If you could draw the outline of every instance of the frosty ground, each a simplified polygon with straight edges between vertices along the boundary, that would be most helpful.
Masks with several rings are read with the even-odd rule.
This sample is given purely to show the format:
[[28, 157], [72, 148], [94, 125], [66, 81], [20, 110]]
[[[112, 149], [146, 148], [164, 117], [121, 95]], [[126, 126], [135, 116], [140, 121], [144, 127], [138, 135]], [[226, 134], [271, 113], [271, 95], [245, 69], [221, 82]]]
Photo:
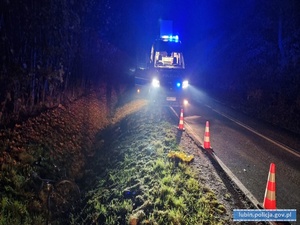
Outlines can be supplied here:
[[[27, 120], [8, 129], [1, 130], [1, 152], [0, 156], [1, 166], [1, 190], [2, 199], [0, 206], [1, 211], [0, 224], [122, 224], [232, 224], [232, 208], [250, 208], [242, 193], [236, 192], [220, 172], [214, 168], [208, 157], [186, 133], [177, 130], [178, 120], [169, 113], [168, 108], [150, 104], [147, 100], [125, 93], [122, 98], [117, 98], [114, 93], [108, 102], [104, 89], [95, 90], [68, 105], [61, 105], [57, 108], [42, 113], [38, 116]], [[41, 186], [33, 174], [48, 180], [67, 179], [77, 183], [81, 192], [81, 201], [74, 204], [64, 201], [56, 201], [47, 187]], [[169, 151], [179, 151], [195, 157], [193, 162], [189, 164], [181, 163], [168, 158]], [[65, 211], [51, 211], [55, 202], [68, 205]]]
[[[159, 106], [147, 102], [140, 110], [130, 115], [110, 129], [99, 133], [96, 139], [94, 159], [88, 169], [89, 173], [86, 177], [86, 195], [83, 210], [73, 218], [76, 223], [85, 224], [232, 224], [232, 209], [237, 208], [247, 208], [251, 207], [242, 194], [240, 194], [233, 188], [228, 180], [224, 182], [224, 176], [220, 177], [218, 173], [203, 150], [193, 141], [187, 133], [177, 129], [178, 122], [172, 115], [167, 107]], [[179, 151], [195, 157], [193, 162], [189, 164], [167, 158], [169, 151]], [[134, 101], [130, 103], [135, 105]]]

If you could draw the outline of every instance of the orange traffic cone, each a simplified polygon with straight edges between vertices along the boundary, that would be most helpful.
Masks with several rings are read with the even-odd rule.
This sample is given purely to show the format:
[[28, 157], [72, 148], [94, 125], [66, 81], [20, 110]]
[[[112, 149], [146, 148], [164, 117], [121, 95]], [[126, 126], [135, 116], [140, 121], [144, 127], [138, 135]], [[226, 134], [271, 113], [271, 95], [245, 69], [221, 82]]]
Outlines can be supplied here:
[[178, 128], [178, 130], [184, 131], [185, 130], [184, 125], [183, 113], [183, 109], [181, 109], [180, 118]]
[[268, 173], [268, 179], [265, 192], [263, 206], [264, 209], [276, 209], [276, 197], [275, 193], [276, 191], [275, 174], [275, 165], [276, 164], [272, 163], [270, 165], [269, 175]]
[[209, 149], [211, 148], [210, 144], [210, 140], [209, 125], [209, 121], [206, 121], [206, 124], [204, 136], [204, 149]]

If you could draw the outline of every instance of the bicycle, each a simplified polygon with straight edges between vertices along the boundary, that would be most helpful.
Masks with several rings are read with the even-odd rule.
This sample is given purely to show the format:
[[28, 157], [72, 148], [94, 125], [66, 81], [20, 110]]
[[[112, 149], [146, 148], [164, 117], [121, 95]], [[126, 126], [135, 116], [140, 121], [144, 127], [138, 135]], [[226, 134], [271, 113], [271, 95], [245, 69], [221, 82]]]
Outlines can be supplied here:
[[79, 188], [76, 183], [70, 180], [66, 179], [58, 181], [53, 180], [49, 179], [44, 179], [39, 176], [36, 172], [32, 172], [32, 177], [42, 182], [39, 193], [39, 197], [42, 201], [47, 207], [47, 216], [46, 225], [52, 220], [53, 216], [57, 217], [68, 216], [66, 214], [76, 207], [80, 200], [80, 192]]

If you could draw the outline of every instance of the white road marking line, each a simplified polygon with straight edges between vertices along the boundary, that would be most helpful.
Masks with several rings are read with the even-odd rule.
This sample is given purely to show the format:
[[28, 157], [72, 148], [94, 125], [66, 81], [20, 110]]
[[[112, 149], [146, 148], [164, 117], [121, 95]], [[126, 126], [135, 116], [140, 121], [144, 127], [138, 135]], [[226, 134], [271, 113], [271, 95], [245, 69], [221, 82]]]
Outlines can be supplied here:
[[[236, 185], [245, 195], [257, 209], [260, 209], [259, 205], [260, 203], [259, 202], [254, 196], [242, 183], [227, 166], [218, 158], [216, 154], [212, 153], [212, 155], [221, 167], [231, 180], [231, 181], [235, 183]], [[191, 126], [185, 121], [184, 122], [186, 129], [187, 132], [202, 145], [203, 145], [203, 143], [200, 139], [198, 134], [197, 136]], [[179, 116], [176, 112], [171, 106], [170, 108], [177, 117], [179, 118]], [[272, 225], [274, 224], [272, 223], [268, 223]]]
[[242, 183], [233, 173], [216, 155], [216, 154], [213, 153], [213, 155], [219, 164], [226, 173], [239, 188], [250, 200], [258, 209], [259, 202], [252, 194]]
[[[190, 134], [191, 133], [194, 138], [202, 145], [203, 145], [203, 143], [200, 139], [200, 137], [199, 139], [197, 134], [196, 136], [196, 133], [192, 127], [184, 120], [184, 128], [185, 126], [187, 131], [188, 129]], [[173, 107], [169, 107], [176, 116], [179, 120], [179, 114], [177, 114], [177, 113], [174, 109]]]
[[275, 141], [256, 131], [252, 128], [229, 116], [214, 109], [208, 105], [205, 105], [213, 111], [223, 116], [232, 121], [248, 130], [264, 139], [285, 150], [299, 158], [300, 158], [300, 154], [296, 152], [296, 151], [289, 147], [277, 141]]

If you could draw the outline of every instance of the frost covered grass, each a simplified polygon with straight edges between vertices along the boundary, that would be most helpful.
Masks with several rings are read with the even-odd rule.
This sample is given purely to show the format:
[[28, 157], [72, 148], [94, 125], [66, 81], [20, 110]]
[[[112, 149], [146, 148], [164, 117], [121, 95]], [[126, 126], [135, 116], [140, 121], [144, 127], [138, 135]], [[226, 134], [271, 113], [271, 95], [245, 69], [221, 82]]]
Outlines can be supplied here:
[[[95, 158], [94, 165], [98, 165], [96, 170], [105, 171], [102, 175], [93, 178], [96, 185], [91, 188], [86, 190], [86, 197], [87, 203], [81, 212], [74, 217], [77, 224], [174, 224], [225, 224], [226, 221], [223, 216], [226, 212], [225, 208], [217, 199], [214, 193], [199, 182], [197, 175], [190, 166], [184, 163], [176, 163], [167, 157], [167, 153], [174, 148], [184, 150], [184, 146], [179, 146], [176, 143], [176, 128], [167, 122], [159, 122], [146, 117], [154, 112], [149, 107], [132, 115], [123, 121], [119, 132], [116, 136], [127, 135], [124, 139], [106, 147], [101, 148]], [[100, 168], [97, 157], [101, 157], [102, 153], [109, 151], [111, 161], [107, 161]], [[93, 169], [93, 165], [89, 169]]]
[[[201, 224], [223, 224], [222, 216], [224, 211], [221, 205], [213, 195], [208, 193], [212, 192], [200, 184], [196, 175], [188, 164], [170, 162], [167, 155], [170, 150], [184, 151], [184, 146], [179, 146], [176, 135], [177, 130], [169, 121], [167, 114], [161, 114], [162, 109], [157, 111], [155, 107], [147, 106], [147, 102], [141, 99], [127, 103], [116, 110], [110, 126], [108, 119], [101, 110], [103, 105], [91, 99], [87, 102], [81, 101], [69, 109], [59, 108], [51, 112], [47, 112], [36, 118], [18, 126], [15, 130], [1, 133], [3, 137], [13, 138], [14, 143], [1, 141], [1, 146], [12, 148], [11, 155], [6, 153], [0, 156], [2, 161], [0, 178], [3, 185], [0, 189], [2, 195], [0, 224], [44, 224], [48, 222], [52, 224], [58, 224], [63, 221], [72, 224], [180, 224]], [[62, 215], [47, 215], [47, 194], [38, 186], [35, 193], [30, 191], [34, 184], [29, 175], [33, 172], [42, 173], [44, 178], [57, 178], [53, 173], [55, 168], [60, 170], [62, 176], [68, 175], [81, 181], [83, 205], [76, 205], [76, 210], [66, 216]], [[32, 142], [23, 149], [18, 146], [26, 140], [27, 135], [31, 135]], [[36, 170], [31, 166], [38, 160], [40, 170]], [[104, 128], [99, 131], [100, 126]], [[79, 147], [84, 143], [83, 148]], [[85, 163], [87, 157], [89, 161]]]

